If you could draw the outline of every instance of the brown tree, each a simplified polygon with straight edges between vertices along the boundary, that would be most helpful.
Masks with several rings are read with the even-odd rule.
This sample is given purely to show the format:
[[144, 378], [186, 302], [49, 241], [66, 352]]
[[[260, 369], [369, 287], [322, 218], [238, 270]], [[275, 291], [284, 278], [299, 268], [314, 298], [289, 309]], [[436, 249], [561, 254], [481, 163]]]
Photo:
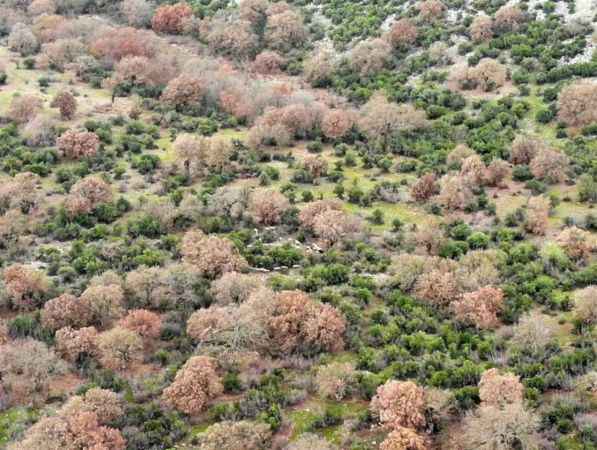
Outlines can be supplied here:
[[250, 23], [246, 21], [231, 21], [224, 19], [212, 19], [209, 24], [209, 30], [206, 35], [206, 39], [210, 49], [213, 53], [224, 56], [240, 59], [249, 58], [253, 57], [258, 50], [259, 44], [258, 36], [253, 31]]
[[36, 37], [33, 33], [30, 28], [22, 23], [18, 23], [13, 26], [8, 38], [8, 46], [10, 50], [20, 53], [21, 56], [28, 56], [36, 53], [39, 48], [39, 43]]
[[457, 319], [461, 322], [481, 328], [494, 328], [498, 326], [500, 322], [497, 316], [503, 309], [504, 305], [504, 296], [503, 292], [500, 288], [484, 287], [476, 291], [463, 294], [461, 298], [454, 301], [451, 305]]
[[258, 450], [271, 448], [272, 433], [270, 427], [265, 424], [246, 421], [224, 421], [211, 425], [200, 438], [200, 450], [236, 450], [240, 449], [251, 450]]
[[352, 129], [356, 121], [356, 115], [351, 111], [343, 109], [333, 109], [329, 110], [326, 110], [322, 119], [321, 128], [325, 137], [329, 139], [340, 139], [346, 136], [348, 132]]
[[97, 346], [101, 363], [105, 367], [116, 370], [123, 370], [127, 368], [132, 364], [143, 360], [143, 341], [138, 334], [130, 330], [118, 326], [99, 335], [97, 342]]
[[328, 166], [328, 162], [323, 158], [319, 155], [309, 155], [304, 158], [303, 162], [303, 166], [306, 171], [310, 174], [315, 183], [320, 177], [327, 175]]
[[410, 19], [404, 18], [395, 22], [391, 27], [386, 37], [389, 43], [395, 48], [406, 48], [415, 43], [418, 33], [416, 26]]
[[95, 133], [87, 131], [80, 131], [68, 130], [61, 135], [57, 140], [57, 146], [64, 156], [71, 159], [78, 159], [95, 156], [100, 146], [100, 142], [99, 138]]
[[416, 6], [419, 11], [419, 15], [424, 21], [429, 22], [433, 22], [443, 17], [446, 7], [441, 1], [437, 0], [426, 0], [419, 2]]
[[125, 450], [126, 442], [119, 430], [101, 425], [95, 413], [91, 412], [81, 412], [74, 415], [59, 415], [43, 418], [30, 428], [25, 434], [23, 441], [17, 443], [10, 447], [10, 450], [30, 450], [34, 449], [55, 450], [69, 449], [86, 450]]
[[164, 102], [178, 109], [193, 106], [199, 106], [205, 94], [205, 84], [203, 80], [193, 75], [182, 74], [169, 82], [161, 97]]
[[384, 95], [380, 93], [376, 93], [370, 99], [361, 109], [361, 117], [358, 124], [361, 129], [371, 143], [379, 141], [382, 149], [386, 149], [391, 135], [398, 130], [407, 130], [421, 128], [426, 125], [426, 117], [424, 112], [419, 110], [414, 109], [411, 105], [398, 105], [394, 103], [390, 103]]
[[555, 336], [556, 328], [555, 323], [552, 318], [537, 311], [531, 311], [520, 318], [518, 322], [513, 328], [512, 337], [510, 341], [511, 345], [511, 349], [528, 352], [532, 354], [539, 354], [544, 351], [549, 344], [552, 343]]
[[235, 324], [236, 310], [231, 307], [210, 306], [212, 307], [196, 310], [189, 318], [187, 322], [187, 333], [195, 342], [204, 343], [226, 343], [231, 329]]
[[103, 425], [110, 423], [123, 416], [124, 412], [124, 406], [122, 401], [117, 394], [107, 389], [95, 388], [91, 388], [81, 395], [77, 395], [70, 398], [59, 410], [59, 414], [63, 416], [70, 416], [79, 414], [83, 412], [91, 413], [95, 414], [99, 423]]
[[212, 282], [210, 291], [216, 302], [220, 305], [240, 304], [245, 302], [253, 291], [262, 285], [260, 278], [250, 274], [244, 274], [236, 272], [228, 272]]
[[426, 423], [425, 413], [426, 405], [426, 397], [424, 389], [411, 381], [406, 381], [388, 380], [386, 383], [378, 387], [375, 395], [370, 402], [370, 409], [382, 425], [386, 426], [392, 429], [397, 429], [403, 427], [415, 429], [420, 429], [424, 427]]
[[211, 358], [203, 356], [192, 356], [177, 373], [174, 380], [163, 392], [163, 398], [167, 404], [176, 409], [187, 414], [195, 414], [200, 412], [207, 406], [208, 402], [216, 397], [224, 390], [216, 370], [216, 361]]
[[451, 168], [460, 169], [463, 161], [470, 156], [474, 155], [475, 153], [474, 151], [464, 144], [459, 144], [447, 155], [446, 160], [447, 165]]
[[315, 378], [315, 382], [319, 394], [323, 397], [340, 401], [350, 394], [351, 390], [355, 388], [356, 378], [355, 366], [351, 363], [334, 362], [329, 364], [319, 367]]
[[517, 135], [512, 144], [510, 155], [511, 162], [514, 164], [529, 164], [533, 158], [537, 155], [537, 153], [545, 148], [545, 143], [537, 137], [524, 134]]
[[462, 177], [446, 174], [440, 180], [440, 193], [438, 197], [439, 202], [449, 210], [465, 209], [468, 206], [474, 201], [474, 195], [470, 188], [469, 184]]
[[282, 291], [276, 294], [269, 306], [271, 310], [267, 319], [267, 325], [274, 352], [305, 352], [309, 353], [323, 351], [336, 352], [342, 350], [344, 345], [343, 336], [346, 325], [344, 318], [338, 313], [336, 309], [328, 305], [317, 304], [305, 293], [297, 290], [293, 291]]
[[415, 296], [428, 302], [436, 306], [447, 306], [453, 301], [457, 299], [460, 293], [458, 284], [454, 273], [441, 269], [434, 269], [420, 276], [414, 286]]
[[324, 211], [331, 210], [342, 211], [342, 202], [335, 199], [326, 199], [324, 200], [319, 200], [309, 203], [303, 207], [299, 214], [299, 220], [304, 228], [312, 230], [315, 224], [315, 218]]
[[558, 119], [571, 127], [582, 127], [597, 122], [597, 83], [588, 81], [576, 81], [565, 87], [561, 90], [558, 99]]
[[485, 371], [482, 375], [479, 384], [479, 396], [483, 405], [500, 406], [513, 403], [522, 403], [524, 396], [524, 388], [518, 376], [511, 374], [501, 374], [497, 369], [493, 368]]
[[530, 161], [530, 169], [533, 175], [537, 178], [545, 181], [549, 183], [559, 183], [565, 181], [567, 178], [567, 173], [569, 169], [569, 158], [562, 152], [545, 148], [539, 151], [537, 155]]
[[75, 363], [83, 356], [89, 356], [94, 357], [98, 355], [97, 341], [98, 337], [98, 331], [93, 327], [84, 327], [77, 330], [69, 327], [65, 327], [58, 330], [55, 335], [57, 352], [66, 360]]
[[424, 201], [435, 195], [439, 192], [439, 186], [436, 180], [435, 174], [431, 173], [427, 173], [421, 177], [412, 185], [411, 190], [411, 196], [417, 201]]
[[303, 64], [303, 74], [306, 80], [314, 87], [324, 87], [329, 84], [336, 67], [337, 56], [333, 49], [326, 47], [319, 47], [310, 54], [305, 60]]
[[486, 177], [485, 181], [488, 186], [493, 186], [501, 188], [506, 187], [505, 181], [509, 176], [511, 172], [510, 165], [505, 161], [501, 159], [495, 159], [487, 166]]
[[192, 9], [186, 2], [180, 2], [172, 5], [162, 5], [157, 8], [151, 21], [152, 29], [159, 33], [165, 33], [178, 34], [183, 32], [184, 28], [185, 22], [191, 18], [193, 14]]
[[14, 307], [19, 308], [29, 308], [43, 299], [50, 288], [50, 282], [44, 273], [31, 267], [20, 264], [13, 264], [5, 269], [3, 273], [3, 279], [6, 291]]
[[62, 120], [70, 120], [74, 117], [77, 107], [77, 103], [75, 98], [71, 92], [67, 91], [59, 91], [56, 95], [52, 101], [50, 106], [59, 109], [61, 116]]
[[470, 26], [469, 31], [472, 39], [476, 42], [485, 42], [490, 40], [493, 36], [493, 23], [492, 19], [488, 16], [484, 14], [478, 14], [473, 20]]
[[285, 211], [289, 209], [290, 204], [287, 198], [279, 192], [267, 189], [258, 189], [250, 193], [248, 207], [248, 212], [251, 217], [257, 224], [269, 226], [279, 224]]
[[564, 228], [556, 238], [557, 243], [563, 248], [569, 257], [576, 261], [586, 261], [597, 248], [597, 243], [594, 235], [575, 226]]
[[119, 321], [119, 326], [134, 332], [145, 339], [152, 339], [160, 337], [161, 327], [161, 319], [159, 315], [150, 311], [142, 309], [130, 310], [127, 315]]
[[71, 188], [70, 192], [65, 201], [65, 207], [69, 213], [73, 215], [89, 213], [102, 203], [106, 203], [112, 200], [112, 195], [111, 186], [98, 176], [90, 175], [75, 183]]
[[155, 37], [151, 33], [130, 27], [123, 27], [121, 28], [109, 29], [102, 33], [91, 43], [90, 50], [92, 55], [106, 60], [112, 63], [118, 62], [123, 58], [129, 56], [141, 56], [149, 58], [153, 57], [158, 52]]
[[58, 297], [51, 299], [45, 303], [41, 315], [41, 320], [44, 327], [54, 331], [64, 327], [80, 327], [88, 325], [92, 320], [92, 313], [87, 302], [82, 301], [73, 295], [69, 294], [63, 294]]
[[267, 11], [270, 5], [269, 0], [242, 0], [239, 5], [240, 15], [241, 19], [245, 20], [251, 23], [255, 31], [263, 30], [265, 26], [267, 18]]
[[53, 376], [64, 372], [64, 367], [60, 360], [45, 343], [31, 339], [13, 341], [0, 346], [0, 386], [7, 395], [11, 404], [16, 405], [39, 405], [44, 403], [48, 396], [49, 384]]
[[523, 13], [520, 8], [516, 5], [504, 5], [499, 8], [494, 17], [494, 28], [499, 31], [506, 31], [517, 30], [524, 21], [524, 17]]
[[268, 45], [272, 48], [284, 52], [296, 47], [301, 47], [307, 38], [307, 31], [304, 25], [302, 16], [294, 10], [289, 9], [275, 14], [269, 15], [265, 29], [264, 38]]
[[529, 199], [527, 207], [527, 217], [525, 223], [525, 228], [528, 232], [539, 235], [544, 235], [547, 229], [550, 209], [550, 203], [548, 199], [542, 196], [536, 196]]
[[345, 239], [349, 239], [362, 230], [362, 224], [358, 217], [349, 214], [339, 210], [333, 209], [326, 209], [316, 216], [313, 220], [312, 232], [319, 238], [319, 244], [325, 248], [333, 245]]
[[273, 75], [280, 74], [282, 69], [286, 62], [282, 56], [275, 52], [266, 50], [258, 54], [253, 62], [251, 66], [253, 71], [260, 74], [265, 75]]
[[402, 427], [398, 427], [391, 431], [380, 445], [380, 450], [427, 450], [430, 448], [426, 439], [411, 428]]
[[525, 410], [522, 404], [516, 403], [507, 405], [502, 408], [494, 406], [482, 406], [475, 412], [468, 415], [464, 420], [462, 428], [463, 433], [455, 438], [459, 443], [456, 448], [487, 450], [492, 449], [510, 449], [519, 446], [526, 449], [539, 448], [536, 432], [540, 420], [533, 414]]
[[203, 275], [214, 278], [224, 273], [232, 271], [241, 271], [246, 268], [247, 264], [245, 260], [240, 254], [232, 242], [224, 238], [220, 238], [215, 236], [208, 236], [196, 231], [189, 231], [184, 235], [181, 247], [181, 252], [184, 262]]
[[153, 14], [153, 8], [151, 4], [145, 0], [124, 0], [122, 3], [120, 8], [129, 25], [135, 27], [143, 28], [150, 25]]
[[472, 82], [475, 87], [478, 87], [487, 92], [492, 91], [504, 85], [507, 77], [507, 71], [506, 67], [493, 59], [489, 58], [483, 58], [476, 66], [469, 69], [468, 71], [467, 80]]
[[11, 120], [18, 124], [24, 124], [30, 121], [39, 113], [42, 108], [42, 101], [38, 96], [27, 94], [25, 95], [16, 95], [12, 98], [7, 115]]
[[468, 157], [462, 161], [460, 172], [460, 176], [463, 180], [466, 183], [473, 188], [482, 186], [485, 182], [487, 177], [487, 170], [485, 165], [479, 155], [475, 154]]
[[373, 38], [361, 41], [351, 50], [349, 63], [353, 71], [358, 72], [361, 76], [366, 77], [371, 76], [380, 71], [387, 65], [391, 57], [391, 46], [384, 40], [380, 38]]
[[90, 286], [81, 294], [80, 301], [85, 303], [91, 312], [94, 322], [104, 327], [114, 322], [123, 314], [124, 310], [123, 306], [124, 302], [124, 293], [120, 285], [114, 284], [100, 285]]
[[597, 323], [597, 286], [592, 285], [575, 292], [575, 302], [573, 310], [575, 319], [581, 323], [581, 324], [591, 326]]

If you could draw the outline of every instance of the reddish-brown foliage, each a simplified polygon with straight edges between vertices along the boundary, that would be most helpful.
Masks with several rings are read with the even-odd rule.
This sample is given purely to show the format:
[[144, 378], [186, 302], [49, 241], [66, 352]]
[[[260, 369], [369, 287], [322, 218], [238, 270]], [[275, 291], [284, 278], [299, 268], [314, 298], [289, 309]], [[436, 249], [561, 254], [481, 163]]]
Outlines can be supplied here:
[[391, 46], [384, 40], [380, 38], [373, 38], [361, 41], [353, 48], [350, 54], [350, 64], [353, 71], [360, 73], [360, 75], [365, 77], [373, 75], [383, 69], [389, 61], [391, 56]]
[[138, 309], [127, 312], [129, 313], [124, 318], [120, 320], [119, 325], [124, 328], [132, 331], [144, 338], [155, 338], [159, 337], [161, 329], [161, 320], [159, 315], [150, 311], [142, 309]]
[[558, 99], [558, 119], [567, 125], [573, 127], [582, 127], [597, 122], [597, 83], [588, 81], [577, 81], [563, 88], [560, 92]]
[[411, 20], [404, 18], [406, 19], [401, 19], [395, 22], [390, 29], [387, 35], [387, 39], [393, 47], [406, 47], [411, 45], [415, 42], [418, 35], [417, 28]]
[[485, 181], [488, 186], [505, 187], [505, 181], [510, 174], [511, 170], [509, 164], [505, 161], [501, 159], [495, 159], [487, 166], [486, 177]]
[[396, 429], [392, 430], [380, 445], [380, 450], [427, 450], [430, 448], [426, 439], [411, 428], [401, 427], [397, 427]]
[[478, 14], [474, 19], [470, 26], [470, 34], [472, 38], [475, 42], [485, 42], [490, 40], [493, 36], [493, 23], [492, 19], [488, 16], [484, 14]]
[[26, 433], [23, 441], [16, 444], [13, 450], [43, 449], [70, 449], [93, 450], [125, 450], [126, 442], [119, 430], [100, 425], [97, 415], [92, 412], [81, 412], [73, 415], [59, 415], [43, 418], [29, 429]]
[[464, 209], [474, 201], [474, 195], [470, 188], [469, 184], [462, 177], [449, 175], [448, 174], [440, 179], [440, 193], [438, 197], [439, 202], [447, 208], [451, 210], [456, 209]]
[[69, 327], [65, 327], [58, 330], [55, 335], [56, 341], [56, 350], [62, 357], [69, 361], [74, 363], [78, 361], [81, 356], [91, 356], [93, 357], [98, 355], [97, 342], [98, 335], [97, 330], [93, 327], [84, 327], [76, 330]]
[[536, 196], [538, 197], [533, 197], [528, 201], [527, 210], [527, 218], [525, 224], [525, 229], [533, 234], [544, 235], [547, 229], [550, 209], [550, 203], [548, 199], [542, 196]]
[[339, 351], [344, 347], [343, 334], [346, 326], [344, 318], [333, 307], [316, 303], [306, 294], [300, 291], [283, 291], [276, 294], [272, 306], [271, 316], [268, 321], [268, 330], [273, 343], [279, 352], [311, 352], [325, 351], [334, 352]]
[[163, 101], [177, 108], [191, 106], [200, 104], [205, 94], [205, 83], [199, 78], [191, 75], [183, 74], [169, 81], [164, 91], [161, 98]]
[[99, 204], [111, 201], [112, 195], [111, 186], [98, 176], [93, 175], [89, 175], [73, 185], [65, 202], [66, 209], [73, 215], [84, 213], [88, 213], [95, 209]]
[[203, 233], [191, 230], [187, 232], [183, 238], [181, 248], [181, 252], [184, 262], [190, 265], [194, 269], [209, 277], [214, 278], [224, 273], [232, 271], [240, 271], [246, 268], [247, 264], [232, 242], [226, 239], [213, 236], [205, 236]]
[[78, 159], [86, 157], [93, 157], [98, 151], [100, 144], [99, 138], [95, 133], [87, 131], [80, 131], [68, 130], [61, 135], [57, 140], [57, 145], [62, 154], [68, 158], [74, 159]]
[[16, 95], [11, 101], [7, 115], [13, 121], [18, 124], [23, 124], [32, 120], [42, 108], [42, 100], [38, 97], [34, 95]]
[[411, 196], [417, 201], [424, 201], [435, 195], [439, 192], [439, 186], [433, 173], [427, 173], [416, 181], [413, 185], [411, 189]]
[[120, 285], [114, 284], [108, 284], [106, 285], [90, 285], [81, 295], [80, 300], [88, 305], [93, 317], [93, 321], [101, 326], [105, 326], [110, 324], [119, 318], [123, 314], [124, 293]]
[[454, 274], [452, 272], [439, 269], [435, 269], [423, 274], [417, 281], [415, 285], [415, 295], [420, 298], [436, 306], [446, 306], [458, 298], [459, 292], [458, 284]]
[[424, 427], [426, 423], [425, 415], [426, 401], [425, 390], [412, 381], [404, 381], [390, 380], [378, 387], [376, 394], [371, 400], [370, 407], [371, 411], [377, 416], [382, 425], [395, 429], [402, 427], [417, 429]]
[[272, 51], [263, 51], [257, 55], [254, 61], [251, 66], [254, 71], [260, 74], [265, 75], [270, 75], [279, 74], [281, 70], [285, 63], [285, 59], [277, 53]]
[[153, 57], [157, 52], [157, 47], [154, 36], [147, 32], [130, 27], [125, 27], [108, 30], [92, 43], [90, 49], [92, 54], [98, 57], [107, 59], [112, 62], [118, 62], [123, 58], [129, 56], [141, 56], [149, 58]]
[[333, 210], [342, 211], [342, 203], [338, 200], [327, 200], [320, 200], [308, 203], [299, 213], [299, 219], [303, 227], [309, 229], [313, 229], [315, 222], [315, 218], [320, 214], [325, 211], [329, 210]]
[[538, 138], [523, 134], [521, 134], [516, 136], [512, 144], [510, 158], [513, 164], [529, 164], [533, 158], [537, 155], [538, 152], [545, 148], [545, 144]]
[[6, 291], [15, 307], [30, 307], [47, 293], [50, 287], [50, 283], [44, 273], [33, 268], [20, 264], [14, 264], [4, 269], [3, 278]]
[[520, 381], [519, 377], [513, 374], [501, 374], [497, 369], [493, 368], [485, 371], [482, 375], [479, 384], [479, 397], [484, 405], [499, 406], [510, 403], [522, 403], [524, 396], [524, 387]]
[[500, 288], [484, 287], [476, 291], [469, 293], [463, 294], [461, 298], [453, 302], [451, 306], [458, 320], [467, 324], [475, 326], [479, 328], [494, 328], [499, 325], [499, 320], [497, 316], [503, 309], [504, 305], [504, 296], [503, 292]]
[[343, 211], [332, 209], [328, 209], [323, 211], [314, 218], [313, 223], [313, 233], [320, 238], [319, 242], [324, 247], [331, 246], [344, 239], [349, 239], [362, 230], [362, 224], [358, 217], [348, 214]]
[[502, 31], [506, 31], [517, 30], [524, 20], [524, 16], [523, 13], [519, 7], [515, 5], [504, 5], [495, 13], [494, 20], [494, 25], [497, 30]]
[[[62, 119], [67, 120], [71, 120], [74, 116], [77, 109], [77, 103], [75, 98], [71, 92], [67, 91], [62, 91], [57, 93], [52, 102], [50, 106], [59, 109]], [[99, 146], [99, 139], [98, 144]]]
[[557, 237], [557, 242], [566, 252], [568, 256], [577, 261], [584, 261], [588, 259], [597, 247], [595, 236], [587, 231], [586, 231], [574, 226], [563, 229]]
[[[264, 36], [266, 41], [270, 47], [282, 51], [287, 51], [293, 48], [302, 46], [307, 38], [307, 31], [304, 25], [302, 16], [297, 12], [288, 8], [287, 10], [272, 14], [268, 17]], [[268, 12], [270, 14], [271, 8]]]
[[41, 315], [42, 324], [47, 328], [51, 330], [57, 330], [61, 328], [69, 326], [74, 327], [80, 327], [85, 326], [91, 322], [92, 316], [89, 304], [70, 294], [63, 294], [45, 303]]
[[192, 8], [186, 2], [180, 2], [172, 5], [162, 5], [157, 8], [151, 21], [152, 29], [157, 32], [162, 33], [170, 33], [174, 34], [183, 33], [185, 22], [193, 16]]
[[63, 368], [59, 359], [44, 343], [31, 339], [13, 341], [0, 347], [0, 389], [7, 393], [11, 404], [18, 405], [40, 405], [47, 399], [50, 381], [53, 376], [62, 372]]
[[565, 181], [567, 177], [567, 173], [569, 169], [569, 159], [563, 152], [549, 149], [546, 148], [539, 151], [539, 153], [531, 160], [530, 169], [533, 175], [537, 178], [550, 183], [556, 183]]
[[438, 0], [424, 0], [417, 4], [417, 9], [418, 7], [420, 17], [425, 21], [434, 21], [442, 17], [446, 8], [442, 2]]
[[345, 136], [352, 128], [355, 124], [356, 120], [355, 114], [350, 111], [339, 109], [333, 109], [325, 111], [321, 125], [322, 131], [325, 136], [330, 139], [340, 139]]
[[224, 390], [216, 370], [216, 362], [211, 358], [203, 356], [194, 356], [189, 359], [182, 368], [178, 371], [172, 384], [163, 391], [163, 397], [167, 404], [174, 408], [187, 414], [195, 414], [203, 410], [207, 405], [209, 401], [216, 397]]
[[291, 206], [288, 200], [281, 192], [265, 189], [259, 189], [251, 192], [249, 199], [248, 210], [251, 217], [257, 224], [269, 226], [279, 224], [285, 211]]
[[325, 175], [326, 175], [328, 167], [328, 162], [323, 158], [320, 155], [307, 156], [303, 161], [303, 166], [305, 170], [309, 173], [314, 180], [316, 180]]
[[122, 370], [128, 368], [132, 363], [142, 361], [143, 357], [143, 341], [140, 336], [136, 333], [118, 326], [99, 335], [97, 342], [98, 351], [102, 365], [108, 368], [116, 370]]

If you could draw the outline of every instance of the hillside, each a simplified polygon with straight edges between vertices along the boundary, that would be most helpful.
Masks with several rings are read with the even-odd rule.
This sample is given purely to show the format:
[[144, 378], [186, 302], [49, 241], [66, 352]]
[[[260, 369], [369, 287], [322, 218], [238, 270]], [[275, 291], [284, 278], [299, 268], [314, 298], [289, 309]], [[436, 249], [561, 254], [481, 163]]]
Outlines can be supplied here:
[[339, 1], [199, 0], [179, 3], [143, 0], [3, 0], [0, 4], [0, 448], [11, 450], [535, 450], [597, 450], [597, 87], [597, 5], [594, 1], [362, 0]]

